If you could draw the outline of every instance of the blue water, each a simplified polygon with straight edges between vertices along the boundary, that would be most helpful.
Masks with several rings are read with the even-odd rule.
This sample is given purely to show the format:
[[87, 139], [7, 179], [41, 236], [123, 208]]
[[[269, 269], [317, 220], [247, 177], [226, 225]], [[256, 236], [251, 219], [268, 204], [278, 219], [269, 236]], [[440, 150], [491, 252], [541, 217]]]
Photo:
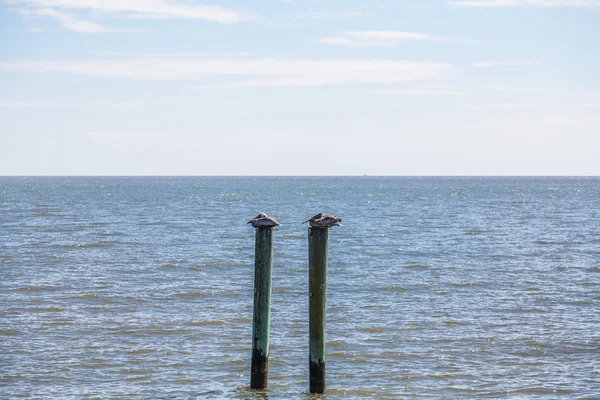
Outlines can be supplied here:
[[[330, 231], [327, 312], [327, 399], [476, 398], [600, 398], [600, 178], [179, 178], [0, 178], [0, 398], [144, 398], [287, 399], [308, 398], [308, 282], [306, 225], [299, 224], [321, 210], [343, 217], [343, 226]], [[249, 391], [253, 286], [254, 231], [246, 222], [263, 210], [283, 223], [275, 234], [269, 392], [257, 393]]]

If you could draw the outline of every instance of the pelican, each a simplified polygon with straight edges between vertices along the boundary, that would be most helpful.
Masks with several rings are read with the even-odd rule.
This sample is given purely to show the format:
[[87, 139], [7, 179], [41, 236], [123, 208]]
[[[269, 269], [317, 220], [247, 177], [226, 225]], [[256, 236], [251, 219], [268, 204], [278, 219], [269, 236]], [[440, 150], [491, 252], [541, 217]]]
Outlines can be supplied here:
[[342, 219], [334, 215], [324, 215], [321, 214], [320, 218], [315, 218], [320, 215], [318, 214], [306, 222], [310, 223], [311, 227], [332, 229], [333, 226], [341, 226], [340, 221], [341, 223]]
[[314, 216], [308, 220], [307, 220], [301, 223], [313, 222], [323, 217], [324, 215], [324, 213], [322, 212], [320, 212]]
[[280, 224], [277, 220], [271, 217], [266, 214], [261, 212], [253, 219], [247, 222], [252, 225], [255, 228], [268, 227], [272, 227], [279, 226]]
[[262, 212], [256, 216], [256, 217], [246, 223], [249, 224], [255, 221], [256, 220], [263, 218], [268, 217], [266, 213]]

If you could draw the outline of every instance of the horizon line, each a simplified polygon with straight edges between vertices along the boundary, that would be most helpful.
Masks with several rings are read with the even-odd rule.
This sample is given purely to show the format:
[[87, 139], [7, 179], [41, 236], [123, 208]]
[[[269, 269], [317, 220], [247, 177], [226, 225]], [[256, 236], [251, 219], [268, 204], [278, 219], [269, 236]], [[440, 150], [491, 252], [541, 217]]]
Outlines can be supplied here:
[[361, 175], [180, 175], [172, 174], [158, 175], [96, 175], [92, 174], [88, 175], [75, 175], [66, 174], [62, 175], [0, 175], [0, 178], [600, 178], [600, 175], [517, 175], [503, 175], [499, 174], [481, 175], [421, 175], [414, 174], [404, 175], [371, 175], [367, 174]]

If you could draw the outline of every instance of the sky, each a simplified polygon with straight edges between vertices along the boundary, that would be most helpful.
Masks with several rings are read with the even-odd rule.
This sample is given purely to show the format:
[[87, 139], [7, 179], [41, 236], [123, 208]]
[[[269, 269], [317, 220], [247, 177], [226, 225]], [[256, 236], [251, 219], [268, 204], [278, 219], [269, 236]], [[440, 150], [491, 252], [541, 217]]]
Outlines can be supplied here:
[[600, 0], [212, 0], [0, 0], [0, 175], [600, 175]]

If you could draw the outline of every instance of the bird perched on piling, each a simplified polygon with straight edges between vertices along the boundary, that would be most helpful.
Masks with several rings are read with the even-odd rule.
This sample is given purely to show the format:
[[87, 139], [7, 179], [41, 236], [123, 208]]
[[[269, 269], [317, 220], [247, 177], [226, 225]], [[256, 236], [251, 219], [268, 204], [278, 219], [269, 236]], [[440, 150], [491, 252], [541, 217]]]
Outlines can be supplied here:
[[301, 223], [311, 222], [309, 223], [311, 223], [325, 216], [323, 212], [320, 212], [314, 216], [308, 220], [307, 220]]
[[277, 220], [272, 217], [269, 216], [265, 213], [261, 212], [256, 217], [249, 221], [248, 220], [248, 224], [253, 224], [251, 225], [255, 228], [280, 226], [280, 224]]
[[303, 222], [304, 223], [309, 222], [311, 227], [332, 229], [334, 225], [335, 226], [341, 226], [340, 221], [341, 223], [342, 219], [334, 215], [324, 215], [322, 212], [317, 214], [308, 220]]

